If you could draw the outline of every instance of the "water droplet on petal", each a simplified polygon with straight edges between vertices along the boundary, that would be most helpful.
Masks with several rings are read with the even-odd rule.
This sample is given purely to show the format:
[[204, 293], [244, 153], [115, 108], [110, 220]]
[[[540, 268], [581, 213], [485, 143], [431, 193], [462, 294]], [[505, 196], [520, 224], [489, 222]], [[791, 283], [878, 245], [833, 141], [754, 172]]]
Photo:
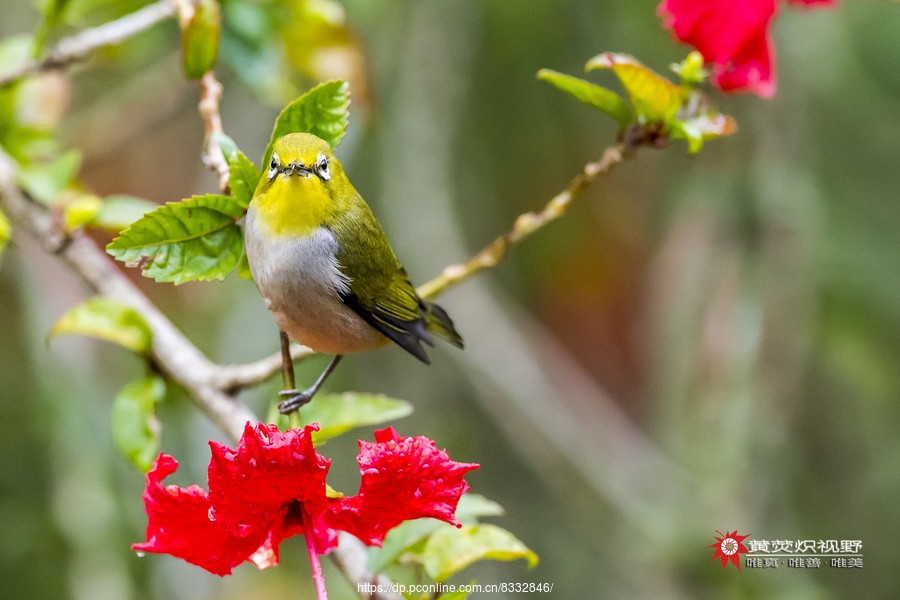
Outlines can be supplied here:
[[138, 558], [142, 558], [146, 556], [146, 553], [143, 551], [136, 551], [136, 555]]

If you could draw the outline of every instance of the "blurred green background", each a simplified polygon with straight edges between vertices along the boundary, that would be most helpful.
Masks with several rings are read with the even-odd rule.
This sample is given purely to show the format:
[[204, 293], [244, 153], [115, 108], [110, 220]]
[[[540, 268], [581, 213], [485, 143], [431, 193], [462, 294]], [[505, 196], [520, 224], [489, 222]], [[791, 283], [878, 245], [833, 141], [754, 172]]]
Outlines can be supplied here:
[[[900, 209], [900, 7], [890, 2], [847, 1], [830, 11], [783, 10], [773, 30], [779, 77], [777, 97], [717, 96], [718, 107], [740, 123], [738, 135], [710, 143], [694, 158], [679, 144], [664, 151], [646, 150], [588, 191], [567, 216], [512, 252], [506, 262], [440, 298], [467, 341], [466, 351], [437, 347], [427, 368], [393, 347], [344, 361], [329, 388], [383, 392], [413, 402], [415, 415], [394, 424], [403, 435], [430, 435], [457, 460], [482, 463], [468, 482], [508, 510], [497, 522], [515, 533], [543, 559], [531, 572], [521, 563], [481, 563], [456, 582], [550, 581], [557, 598], [892, 598], [900, 585], [893, 554], [900, 525]], [[318, 78], [349, 76], [354, 96], [350, 132], [337, 152], [352, 180], [380, 217], [414, 282], [424, 282], [508, 229], [519, 213], [540, 208], [616, 136], [612, 121], [534, 79], [541, 66], [579, 75], [586, 59], [606, 49], [631, 53], [659, 72], [688, 52], [661, 29], [654, 2], [619, 0], [343, 1], [348, 30], [324, 31], [332, 52], [313, 58], [302, 54], [314, 29], [278, 17], [277, 2], [225, 1], [226, 30], [217, 74], [225, 86], [222, 113], [225, 129], [252, 158], [261, 155], [278, 109]], [[283, 545], [281, 568], [260, 572], [246, 564], [225, 580], [166, 556], [136, 557], [128, 545], [143, 538], [142, 476], [112, 449], [108, 407], [117, 390], [140, 373], [140, 362], [116, 348], [73, 336], [46, 342], [50, 324], [87, 294], [81, 283], [21, 234], [4, 256], [0, 275], [0, 531], [0, 581], [6, 598], [54, 600], [312, 597], [302, 537]], [[171, 20], [56, 77], [48, 105], [28, 107], [59, 122], [63, 145], [84, 151], [81, 180], [98, 194], [127, 193], [162, 202], [215, 190], [215, 177], [199, 162], [203, 132], [196, 110], [199, 90], [180, 73], [178, 26]], [[204, 351], [220, 363], [252, 361], [277, 350], [277, 332], [252, 284], [232, 278], [223, 283], [172, 286], [141, 280], [140, 285]], [[710, 561], [714, 530], [748, 532], [752, 539], [857, 539], [863, 541], [864, 569], [725, 569]], [[176, 390], [161, 407], [164, 449], [182, 462], [177, 483], [204, 482], [208, 439], [224, 439]], [[73, 0], [70, 15], [51, 35], [51, 41], [146, 3]], [[356, 490], [355, 438], [372, 438], [366, 429], [327, 444], [323, 452], [335, 458], [329, 482], [339, 489]], [[40, 21], [33, 2], [14, 0], [5, 4], [0, 35], [32, 33]], [[242, 397], [263, 415], [278, 385], [274, 382]], [[336, 599], [355, 595], [326, 563], [329, 590]], [[304, 382], [322, 368], [319, 359], [299, 368]], [[590, 79], [615, 87], [610, 74], [591, 74]]]

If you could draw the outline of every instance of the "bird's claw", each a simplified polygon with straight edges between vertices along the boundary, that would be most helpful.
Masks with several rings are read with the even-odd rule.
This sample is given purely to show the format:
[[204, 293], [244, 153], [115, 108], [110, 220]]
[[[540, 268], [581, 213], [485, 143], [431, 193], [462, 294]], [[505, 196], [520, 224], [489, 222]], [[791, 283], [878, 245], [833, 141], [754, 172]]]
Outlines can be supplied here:
[[306, 390], [299, 393], [295, 388], [291, 390], [284, 390], [279, 392], [279, 396], [286, 399], [278, 404], [278, 412], [285, 415], [292, 413], [311, 401], [315, 391]]

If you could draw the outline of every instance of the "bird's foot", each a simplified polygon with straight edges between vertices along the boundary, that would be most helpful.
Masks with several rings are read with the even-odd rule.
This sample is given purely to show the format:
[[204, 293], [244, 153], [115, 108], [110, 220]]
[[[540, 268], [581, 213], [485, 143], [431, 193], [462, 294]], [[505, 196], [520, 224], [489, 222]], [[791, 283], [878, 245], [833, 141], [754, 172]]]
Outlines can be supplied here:
[[310, 402], [313, 396], [317, 390], [313, 389], [308, 389], [301, 392], [295, 389], [285, 390], [279, 392], [279, 396], [286, 399], [279, 403], [278, 408], [279, 413], [287, 415], [299, 409], [306, 404]]

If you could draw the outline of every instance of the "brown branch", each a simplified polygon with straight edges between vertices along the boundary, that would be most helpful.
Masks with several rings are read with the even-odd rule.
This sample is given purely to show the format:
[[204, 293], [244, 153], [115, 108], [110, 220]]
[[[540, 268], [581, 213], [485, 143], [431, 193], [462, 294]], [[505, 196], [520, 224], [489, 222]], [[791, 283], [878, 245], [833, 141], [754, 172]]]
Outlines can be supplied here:
[[220, 146], [215, 136], [224, 134], [219, 108], [223, 89], [221, 84], [216, 78], [214, 72], [210, 70], [204, 74], [200, 81], [201, 95], [198, 108], [205, 127], [205, 137], [204, 150], [202, 158], [204, 164], [217, 173], [220, 192], [226, 193], [228, 189], [230, 176], [228, 164], [224, 157]]
[[29, 61], [15, 69], [0, 76], [0, 88], [14, 83], [29, 76], [45, 71], [63, 68], [83, 59], [99, 49], [118, 44], [164, 20], [175, 15], [175, 5], [169, 0], [158, 1], [120, 18], [80, 32], [72, 36], [62, 39], [50, 49], [43, 59]]
[[450, 265], [444, 268], [440, 276], [420, 286], [417, 291], [423, 298], [434, 298], [451, 287], [487, 269], [497, 266], [505, 256], [508, 250], [515, 245], [565, 214], [574, 200], [578, 198], [599, 176], [608, 174], [614, 166], [622, 162], [631, 155], [636, 145], [622, 142], [606, 149], [599, 160], [587, 163], [581, 172], [572, 179], [566, 188], [550, 200], [541, 211], [522, 214], [516, 219], [512, 230], [500, 236], [486, 246], [477, 254], [463, 263]]
[[[242, 389], [258, 385], [268, 380], [280, 371], [282, 366], [282, 359], [280, 351], [252, 363], [229, 365], [217, 365], [215, 371], [215, 381], [210, 383], [221, 390], [226, 392], [233, 393]], [[306, 357], [317, 353], [308, 347], [292, 343], [290, 347], [292, 360], [296, 362]]]

